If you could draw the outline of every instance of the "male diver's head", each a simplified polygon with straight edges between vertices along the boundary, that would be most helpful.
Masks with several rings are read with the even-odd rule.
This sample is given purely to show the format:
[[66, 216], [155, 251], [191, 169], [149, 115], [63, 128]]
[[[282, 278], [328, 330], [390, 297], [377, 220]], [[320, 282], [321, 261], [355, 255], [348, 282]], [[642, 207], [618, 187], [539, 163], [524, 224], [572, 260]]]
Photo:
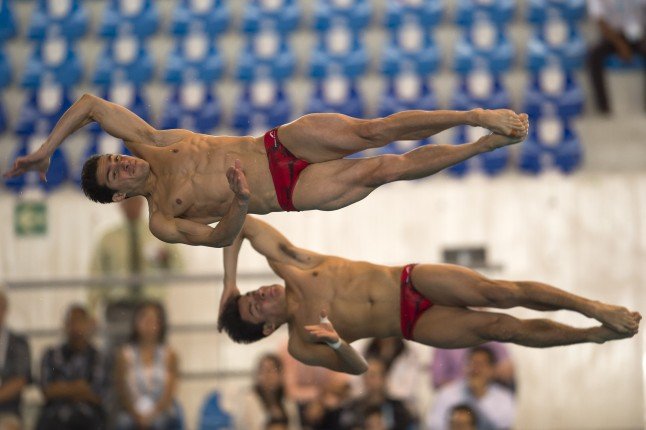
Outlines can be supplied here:
[[108, 203], [120, 201], [135, 194], [145, 183], [150, 171], [150, 166], [145, 160], [127, 155], [104, 154], [91, 156], [84, 164], [81, 177], [81, 186], [87, 197], [96, 202], [103, 203]]

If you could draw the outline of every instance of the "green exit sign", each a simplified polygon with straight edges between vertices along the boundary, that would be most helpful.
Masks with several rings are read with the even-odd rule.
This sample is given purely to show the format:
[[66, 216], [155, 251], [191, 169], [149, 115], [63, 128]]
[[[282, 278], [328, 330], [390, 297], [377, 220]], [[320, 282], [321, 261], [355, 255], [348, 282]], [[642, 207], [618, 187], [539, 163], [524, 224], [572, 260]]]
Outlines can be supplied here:
[[14, 216], [14, 231], [17, 236], [43, 236], [47, 234], [47, 205], [43, 202], [34, 201], [30, 202], [18, 202], [15, 207]]

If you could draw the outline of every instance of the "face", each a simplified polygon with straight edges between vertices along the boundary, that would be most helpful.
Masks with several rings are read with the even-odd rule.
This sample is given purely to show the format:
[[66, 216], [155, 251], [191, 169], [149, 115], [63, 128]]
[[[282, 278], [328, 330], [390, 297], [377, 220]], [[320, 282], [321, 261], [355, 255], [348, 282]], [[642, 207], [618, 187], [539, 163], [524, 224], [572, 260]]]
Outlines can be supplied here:
[[370, 393], [383, 393], [385, 389], [385, 366], [381, 361], [377, 360], [368, 360], [368, 369], [364, 375], [363, 379], [366, 391]]
[[131, 156], [110, 154], [101, 156], [98, 163], [97, 172], [97, 180], [100, 185], [104, 185], [118, 192], [126, 193], [143, 184], [148, 176], [150, 170], [150, 166], [145, 160]]
[[161, 331], [161, 319], [158, 310], [152, 306], [147, 306], [138, 313], [136, 324], [136, 329], [141, 339], [150, 341], [158, 339]]
[[274, 360], [267, 358], [263, 358], [259, 364], [256, 376], [256, 383], [261, 387], [267, 390], [277, 390], [282, 384], [282, 372], [278, 369]]
[[480, 378], [484, 379], [488, 381], [492, 380], [494, 375], [494, 365], [490, 362], [489, 357], [486, 353], [482, 352], [475, 352], [471, 357], [468, 363], [467, 368], [467, 373], [469, 377], [476, 378]]
[[239, 309], [242, 319], [247, 322], [255, 324], [264, 323], [282, 314], [285, 306], [285, 287], [276, 284], [274, 285], [261, 287], [255, 291], [249, 292], [242, 296], [239, 301]]
[[451, 414], [450, 423], [450, 430], [475, 430], [475, 426], [474, 424], [472, 415], [468, 411], [464, 410], [456, 410]]
[[74, 309], [70, 313], [66, 322], [66, 332], [69, 341], [77, 341], [86, 340], [90, 335], [92, 327], [92, 323], [90, 317], [86, 313], [79, 309]]

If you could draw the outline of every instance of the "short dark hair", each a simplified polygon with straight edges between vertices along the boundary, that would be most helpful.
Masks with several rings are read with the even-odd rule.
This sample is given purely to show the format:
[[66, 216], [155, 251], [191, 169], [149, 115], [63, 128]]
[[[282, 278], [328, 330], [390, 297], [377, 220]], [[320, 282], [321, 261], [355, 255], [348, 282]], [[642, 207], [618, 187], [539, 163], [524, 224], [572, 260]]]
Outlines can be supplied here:
[[89, 318], [90, 316], [88, 309], [83, 305], [79, 303], [71, 303], [73, 304], [69, 305], [65, 313], [64, 318], [65, 323], [68, 323], [70, 321], [71, 317], [74, 312], [80, 312], [85, 318]]
[[140, 341], [140, 335], [137, 329], [137, 321], [141, 313], [147, 308], [152, 308], [156, 310], [159, 317], [160, 328], [157, 343], [160, 344], [164, 344], [166, 340], [167, 330], [167, 319], [164, 307], [159, 301], [151, 300], [147, 300], [138, 304], [134, 312], [131, 323], [131, 330], [129, 342], [135, 344]]
[[94, 155], [84, 162], [81, 177], [81, 186], [86, 196], [92, 201], [100, 203], [113, 203], [113, 194], [116, 192], [105, 185], [99, 185], [97, 178], [98, 162], [102, 155]]
[[218, 329], [220, 332], [224, 330], [234, 342], [247, 344], [257, 341], [265, 337], [263, 333], [263, 323], [253, 324], [243, 320], [239, 310], [239, 302], [242, 295], [238, 294], [228, 299], [224, 307], [218, 321]]
[[478, 353], [482, 353], [486, 355], [490, 364], [494, 366], [497, 362], [497, 359], [492, 349], [488, 347], [484, 346], [477, 346], [470, 349], [468, 354], [469, 358], [473, 357], [474, 355]]

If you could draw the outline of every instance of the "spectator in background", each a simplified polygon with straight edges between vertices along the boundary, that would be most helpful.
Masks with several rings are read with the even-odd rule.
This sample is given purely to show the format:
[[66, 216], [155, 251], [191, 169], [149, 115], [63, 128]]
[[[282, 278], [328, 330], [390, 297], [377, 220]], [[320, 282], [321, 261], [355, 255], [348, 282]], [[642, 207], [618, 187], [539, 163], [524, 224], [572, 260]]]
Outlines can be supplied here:
[[270, 426], [277, 427], [282, 424], [289, 430], [300, 430], [300, 420], [297, 405], [286, 397], [285, 390], [282, 360], [275, 354], [266, 354], [260, 358], [255, 375], [253, 387], [245, 393], [237, 404], [238, 408], [235, 419], [236, 430], [264, 430]]
[[117, 428], [121, 430], [144, 430], [148, 429], [161, 430], [174, 430], [182, 427], [178, 407], [175, 402], [176, 387], [178, 375], [178, 360], [176, 354], [166, 343], [167, 328], [165, 311], [159, 302], [142, 302], [136, 310], [133, 317], [130, 341], [121, 348], [117, 355], [114, 377], [121, 410], [117, 418]]
[[[467, 361], [467, 357], [470, 350], [467, 348], [462, 349], [435, 349], [433, 355], [431, 366], [432, 387], [437, 390], [450, 383], [460, 379], [464, 378]], [[507, 346], [498, 342], [489, 342], [484, 344], [494, 355], [496, 363], [494, 373], [494, 380], [504, 386], [514, 391], [516, 387], [514, 372], [514, 367]]]
[[449, 430], [476, 430], [478, 422], [476, 413], [469, 405], [465, 404], [460, 404], [455, 406], [451, 409], [449, 423]]
[[[368, 358], [368, 371], [363, 376], [365, 391], [363, 395], [345, 405], [340, 416], [340, 428], [349, 430], [362, 429], [372, 426], [379, 429], [381, 424], [386, 430], [410, 430], [415, 427], [416, 420], [411, 412], [401, 400], [394, 399], [387, 390], [386, 379], [386, 363], [379, 358]], [[368, 413], [371, 409], [378, 408], [381, 412], [381, 419], [372, 416]]]
[[421, 368], [419, 357], [411, 347], [405, 341], [400, 338], [394, 337], [388, 338], [376, 338], [372, 339], [365, 350], [364, 355], [367, 359], [372, 358], [377, 358], [384, 362], [386, 369], [387, 392], [394, 398], [405, 401], [411, 410], [415, 410], [417, 406], [416, 397], [416, 389], [420, 386], [418, 383], [421, 376], [420, 368]]
[[65, 317], [65, 343], [48, 349], [43, 356], [41, 367], [41, 386], [46, 401], [37, 424], [37, 430], [80, 430], [95, 429], [100, 430], [105, 428], [105, 415], [102, 396], [105, 380], [102, 356], [89, 340], [95, 324], [84, 306], [74, 304], [69, 307]]
[[[600, 35], [600, 41], [590, 49], [588, 55], [588, 65], [597, 107], [601, 113], [610, 113], [610, 108], [605, 80], [604, 63], [605, 59], [612, 54], [617, 54], [622, 61], [629, 62], [637, 55], [646, 57], [646, 0], [588, 0], [588, 9], [590, 17], [597, 22]], [[644, 93], [644, 101], [646, 109], [646, 87]]]
[[0, 291], [0, 430], [21, 428], [20, 410], [22, 389], [31, 381], [31, 362], [30, 349], [25, 337], [12, 332], [6, 325], [6, 317], [8, 309], [8, 300], [4, 291]]
[[[181, 265], [177, 248], [158, 240], [150, 233], [146, 220], [142, 219], [143, 208], [146, 201], [143, 197], [133, 197], [120, 202], [120, 207], [125, 219], [123, 223], [104, 234], [95, 249], [91, 265], [91, 273], [95, 276], [114, 276], [145, 275], [178, 269]], [[140, 283], [128, 285], [115, 285], [108, 288], [95, 288], [90, 291], [89, 300], [92, 312], [100, 314], [99, 308], [104, 309], [103, 314], [105, 319], [108, 351], [126, 341], [128, 336], [133, 313], [139, 303], [145, 300], [152, 299], [160, 300], [163, 296], [163, 289], [158, 286]]]
[[465, 378], [451, 383], [441, 388], [434, 398], [433, 405], [427, 417], [427, 426], [434, 430], [444, 430], [450, 428], [451, 412], [456, 405], [467, 404], [476, 412], [478, 419], [478, 426], [479, 430], [504, 429], [512, 428], [515, 418], [516, 406], [514, 398], [510, 390], [501, 386], [494, 381], [495, 364], [495, 355], [488, 347], [478, 346], [469, 351]]

